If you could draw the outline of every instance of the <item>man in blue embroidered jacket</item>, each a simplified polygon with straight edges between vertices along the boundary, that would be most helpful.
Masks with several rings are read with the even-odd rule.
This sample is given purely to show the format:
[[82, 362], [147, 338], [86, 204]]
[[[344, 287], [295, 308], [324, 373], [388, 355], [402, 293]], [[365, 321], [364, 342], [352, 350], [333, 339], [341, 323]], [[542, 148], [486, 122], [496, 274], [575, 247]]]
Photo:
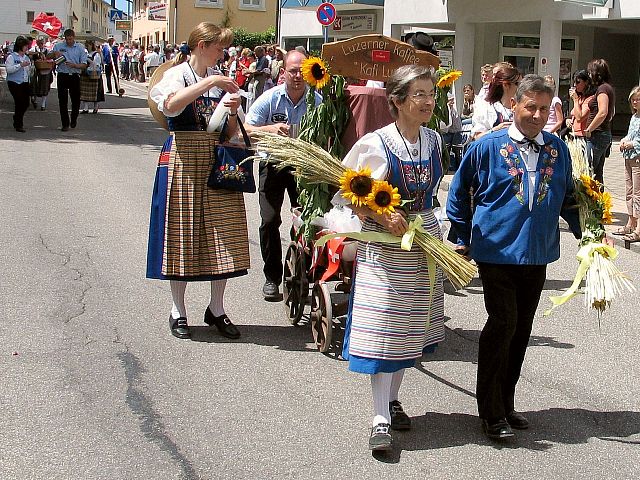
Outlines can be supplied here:
[[509, 128], [494, 132], [473, 143], [463, 159], [449, 189], [447, 213], [461, 245], [460, 253], [469, 255], [477, 262], [483, 285], [485, 307], [489, 315], [479, 340], [477, 387], [477, 404], [485, 435], [495, 439], [513, 436], [512, 428], [524, 429], [529, 426], [527, 419], [514, 409], [515, 386], [519, 378], [534, 318], [546, 276], [546, 265], [558, 259], [560, 254], [558, 216], [564, 217], [577, 240], [582, 236], [574, 200], [571, 161], [567, 147], [559, 138], [541, 130], [547, 122], [553, 92], [538, 75], [527, 75], [521, 80], [512, 103], [514, 122]]

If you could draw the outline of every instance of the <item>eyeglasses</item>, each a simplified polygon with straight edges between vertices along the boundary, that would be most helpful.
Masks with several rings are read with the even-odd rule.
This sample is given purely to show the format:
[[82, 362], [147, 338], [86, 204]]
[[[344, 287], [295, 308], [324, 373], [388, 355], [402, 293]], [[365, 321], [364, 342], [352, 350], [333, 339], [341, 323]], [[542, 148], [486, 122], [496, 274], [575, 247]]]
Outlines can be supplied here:
[[417, 103], [424, 103], [435, 100], [434, 99], [435, 95], [434, 93], [429, 93], [419, 92], [412, 95], [411, 94], [411, 99]]
[[290, 70], [285, 70], [292, 76], [298, 76], [296, 75], [301, 74], [301, 69], [292, 69]]
[[580, 79], [576, 79], [575, 81], [574, 79], [574, 84], [576, 84], [584, 82], [584, 80]]

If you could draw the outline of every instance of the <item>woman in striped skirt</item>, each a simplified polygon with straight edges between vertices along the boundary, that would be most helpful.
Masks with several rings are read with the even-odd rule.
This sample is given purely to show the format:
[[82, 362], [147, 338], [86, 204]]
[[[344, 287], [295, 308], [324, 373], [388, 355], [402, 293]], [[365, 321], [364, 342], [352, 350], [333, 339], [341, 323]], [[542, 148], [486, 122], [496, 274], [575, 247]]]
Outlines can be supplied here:
[[[147, 262], [147, 278], [170, 280], [173, 303], [169, 320], [171, 333], [178, 338], [191, 338], [185, 302], [186, 284], [191, 281], [209, 281], [211, 285], [211, 300], [204, 314], [204, 322], [217, 328], [222, 335], [235, 339], [241, 334], [225, 313], [223, 300], [227, 279], [247, 274], [249, 255], [245, 207], [242, 193], [208, 188], [207, 181], [212, 168], [218, 135], [206, 132], [208, 121], [225, 92], [238, 92], [237, 83], [214, 68], [233, 39], [232, 31], [204, 21], [192, 30], [187, 44], [182, 46], [171, 67], [149, 93], [151, 99], [167, 118], [171, 134], [165, 143], [159, 159], [152, 201]], [[227, 121], [229, 132], [237, 132], [237, 112], [240, 102], [239, 97], [225, 103], [231, 112]]]
[[[444, 339], [442, 275], [440, 271], [431, 272], [424, 253], [415, 243], [410, 252], [402, 250], [399, 245], [373, 242], [360, 242], [358, 251], [343, 351], [343, 355], [349, 362], [349, 370], [370, 375], [375, 415], [369, 441], [370, 450], [389, 450], [392, 440], [390, 429], [405, 430], [410, 428], [411, 422], [397, 398], [405, 369], [412, 367], [423, 354]], [[428, 123], [435, 105], [434, 94], [435, 80], [430, 69], [412, 65], [399, 68], [387, 83], [386, 91], [391, 113], [397, 121], [361, 138], [346, 156], [342, 164], [354, 170], [369, 166], [375, 179], [384, 179], [397, 188], [403, 199], [410, 200], [407, 212], [397, 211], [380, 215], [365, 207], [351, 207], [364, 218], [362, 231], [385, 232], [400, 236], [406, 232], [410, 221], [421, 214], [425, 230], [442, 239], [440, 228], [432, 210], [432, 197], [443, 175], [442, 154], [442, 141], [438, 133], [420, 125]]]

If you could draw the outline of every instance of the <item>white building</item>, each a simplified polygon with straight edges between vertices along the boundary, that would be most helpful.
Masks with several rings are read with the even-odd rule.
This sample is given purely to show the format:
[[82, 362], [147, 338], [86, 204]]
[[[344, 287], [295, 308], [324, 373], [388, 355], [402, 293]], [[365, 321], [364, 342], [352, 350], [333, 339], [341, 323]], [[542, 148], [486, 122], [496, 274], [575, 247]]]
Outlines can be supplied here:
[[[339, 16], [349, 18], [350, 27], [359, 26], [360, 30], [346, 32], [342, 21], [342, 31], [329, 30], [330, 41], [367, 33], [381, 33], [400, 39], [409, 31], [422, 30], [432, 34], [435, 40], [453, 44], [453, 63], [455, 68], [463, 70], [464, 76], [456, 83], [457, 97], [461, 98], [460, 91], [465, 82], [480, 87], [479, 69], [483, 64], [506, 60], [519, 67], [523, 72], [554, 76], [560, 88], [561, 96], [567, 93], [571, 72], [584, 67], [593, 58], [604, 58], [609, 62], [617, 97], [614, 129], [619, 131], [627, 129], [629, 111], [627, 94], [640, 80], [640, 0], [333, 0]], [[280, 35], [283, 45], [300, 44], [305, 40], [313, 49], [322, 44], [322, 28], [316, 18], [315, 10], [320, 2], [316, 0], [282, 0]], [[373, 22], [363, 19], [351, 19], [365, 13], [375, 16]]]
[[65, 24], [68, 18], [68, 6], [69, 0], [0, 0], [0, 34], [0, 44], [8, 40], [12, 42], [19, 35], [24, 35], [29, 34], [32, 30], [32, 23], [35, 16], [42, 12], [53, 14]]

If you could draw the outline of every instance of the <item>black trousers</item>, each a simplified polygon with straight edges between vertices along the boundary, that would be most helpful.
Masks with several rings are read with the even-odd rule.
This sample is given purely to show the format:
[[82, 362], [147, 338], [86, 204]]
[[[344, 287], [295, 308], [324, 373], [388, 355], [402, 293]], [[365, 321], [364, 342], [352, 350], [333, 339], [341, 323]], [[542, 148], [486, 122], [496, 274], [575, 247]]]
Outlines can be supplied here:
[[[80, 75], [62, 73], [58, 73], [57, 78], [58, 96], [61, 121], [63, 127], [69, 127], [70, 123], [75, 124], [79, 115], [80, 105]], [[68, 105], [68, 98], [71, 97], [71, 118], [69, 118]]]
[[477, 263], [483, 284], [485, 308], [488, 314], [488, 319], [481, 333], [479, 344], [477, 387], [476, 391], [479, 416], [491, 423], [514, 411], [514, 402], [515, 388], [519, 378], [531, 332], [533, 321], [546, 277], [546, 265], [512, 265]]
[[263, 272], [267, 281], [271, 281], [279, 285], [282, 280], [283, 271], [282, 256], [282, 248], [279, 228], [282, 222], [281, 212], [285, 191], [287, 192], [292, 206], [298, 206], [297, 197], [296, 181], [291, 171], [277, 171], [273, 165], [260, 161], [259, 170], [259, 202], [261, 221], [259, 231], [261, 252], [264, 263]]
[[112, 85], [112, 77], [114, 73], [114, 69], [113, 64], [105, 64], [105, 72], [107, 87], [107, 93], [111, 93], [113, 92]]
[[14, 100], [14, 107], [13, 124], [14, 128], [23, 128], [24, 124], [23, 123], [24, 115], [28, 108], [30, 99], [30, 89], [29, 82], [18, 83], [11, 81], [7, 81], [8, 88]]

